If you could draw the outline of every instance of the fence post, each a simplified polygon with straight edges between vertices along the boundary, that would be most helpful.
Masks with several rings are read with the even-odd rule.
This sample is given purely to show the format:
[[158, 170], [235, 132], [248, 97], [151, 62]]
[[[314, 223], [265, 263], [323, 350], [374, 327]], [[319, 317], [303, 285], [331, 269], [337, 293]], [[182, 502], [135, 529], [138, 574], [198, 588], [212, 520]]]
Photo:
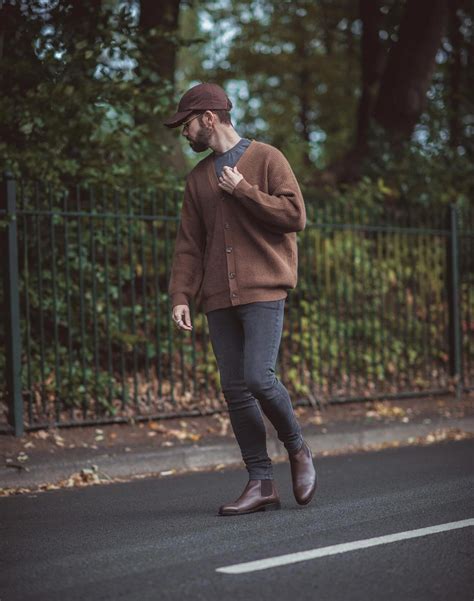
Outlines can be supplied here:
[[12, 174], [4, 171], [0, 194], [0, 209], [6, 211], [6, 227], [2, 229], [2, 244], [4, 260], [3, 278], [4, 294], [4, 318], [6, 353], [6, 376], [8, 415], [8, 420], [14, 431], [15, 436], [20, 436], [24, 433], [23, 418], [23, 407], [21, 373], [21, 340], [19, 294], [19, 284], [17, 230], [16, 197], [16, 186]]
[[456, 399], [460, 400], [463, 388], [462, 373], [462, 355], [461, 332], [460, 316], [459, 263], [459, 218], [458, 209], [455, 204], [450, 204], [449, 209], [448, 220], [450, 233], [447, 248], [448, 289], [449, 335], [449, 361], [450, 375], [455, 377], [456, 387]]

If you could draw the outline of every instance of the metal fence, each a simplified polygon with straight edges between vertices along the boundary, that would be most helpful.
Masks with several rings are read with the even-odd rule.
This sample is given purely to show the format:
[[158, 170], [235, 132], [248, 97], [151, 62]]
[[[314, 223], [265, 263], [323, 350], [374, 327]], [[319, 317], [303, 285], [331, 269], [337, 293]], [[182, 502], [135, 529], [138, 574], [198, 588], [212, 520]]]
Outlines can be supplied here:
[[[7, 375], [0, 389], [0, 429], [20, 435], [26, 429], [208, 414], [226, 410], [204, 315], [191, 306], [193, 332], [182, 332], [173, 325], [167, 286], [182, 194], [140, 189], [113, 190], [76, 187], [58, 192], [44, 185], [15, 181], [5, 176], [0, 195], [0, 230], [3, 254], [3, 309], [0, 327], [0, 368]], [[289, 291], [276, 373], [287, 385], [295, 405], [399, 398], [473, 390], [474, 310], [474, 211], [453, 206], [404, 209], [356, 206], [324, 206], [305, 198], [308, 218], [306, 229], [297, 236], [299, 251], [297, 288]]]

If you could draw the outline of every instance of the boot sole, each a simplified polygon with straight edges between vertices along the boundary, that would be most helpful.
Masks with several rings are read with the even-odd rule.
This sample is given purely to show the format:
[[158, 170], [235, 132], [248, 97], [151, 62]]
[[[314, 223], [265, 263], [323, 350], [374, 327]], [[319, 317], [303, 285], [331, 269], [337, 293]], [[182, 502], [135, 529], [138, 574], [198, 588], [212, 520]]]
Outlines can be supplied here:
[[222, 516], [234, 516], [253, 513], [263, 511], [270, 511], [277, 510], [281, 509], [281, 502], [274, 502], [276, 503], [271, 503], [249, 510], [237, 512], [224, 512], [216, 514]]

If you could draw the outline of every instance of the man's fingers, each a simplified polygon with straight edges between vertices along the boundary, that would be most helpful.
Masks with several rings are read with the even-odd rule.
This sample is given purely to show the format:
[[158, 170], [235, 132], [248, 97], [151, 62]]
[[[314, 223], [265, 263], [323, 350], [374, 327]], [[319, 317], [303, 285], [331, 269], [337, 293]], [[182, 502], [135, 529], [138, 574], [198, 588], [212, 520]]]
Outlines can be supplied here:
[[184, 320], [185, 324], [189, 327], [192, 327], [189, 307], [186, 307], [184, 311]]
[[[187, 330], [191, 330], [193, 327], [191, 323], [190, 314], [190, 310], [188, 305], [179, 305], [174, 308], [173, 313], [173, 317], [177, 324], [178, 328]], [[177, 322], [181, 319], [182, 321], [179, 325]]]

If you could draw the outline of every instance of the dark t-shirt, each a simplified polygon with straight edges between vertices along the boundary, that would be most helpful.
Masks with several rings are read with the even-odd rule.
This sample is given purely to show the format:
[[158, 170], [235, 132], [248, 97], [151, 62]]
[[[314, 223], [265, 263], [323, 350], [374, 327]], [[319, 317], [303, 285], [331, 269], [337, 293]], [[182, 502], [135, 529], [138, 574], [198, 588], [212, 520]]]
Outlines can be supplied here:
[[245, 138], [241, 138], [234, 147], [223, 153], [219, 154], [214, 153], [215, 156], [214, 161], [216, 173], [218, 178], [222, 175], [222, 170], [224, 166], [234, 167], [237, 162], [246, 149], [250, 144], [252, 140]]

